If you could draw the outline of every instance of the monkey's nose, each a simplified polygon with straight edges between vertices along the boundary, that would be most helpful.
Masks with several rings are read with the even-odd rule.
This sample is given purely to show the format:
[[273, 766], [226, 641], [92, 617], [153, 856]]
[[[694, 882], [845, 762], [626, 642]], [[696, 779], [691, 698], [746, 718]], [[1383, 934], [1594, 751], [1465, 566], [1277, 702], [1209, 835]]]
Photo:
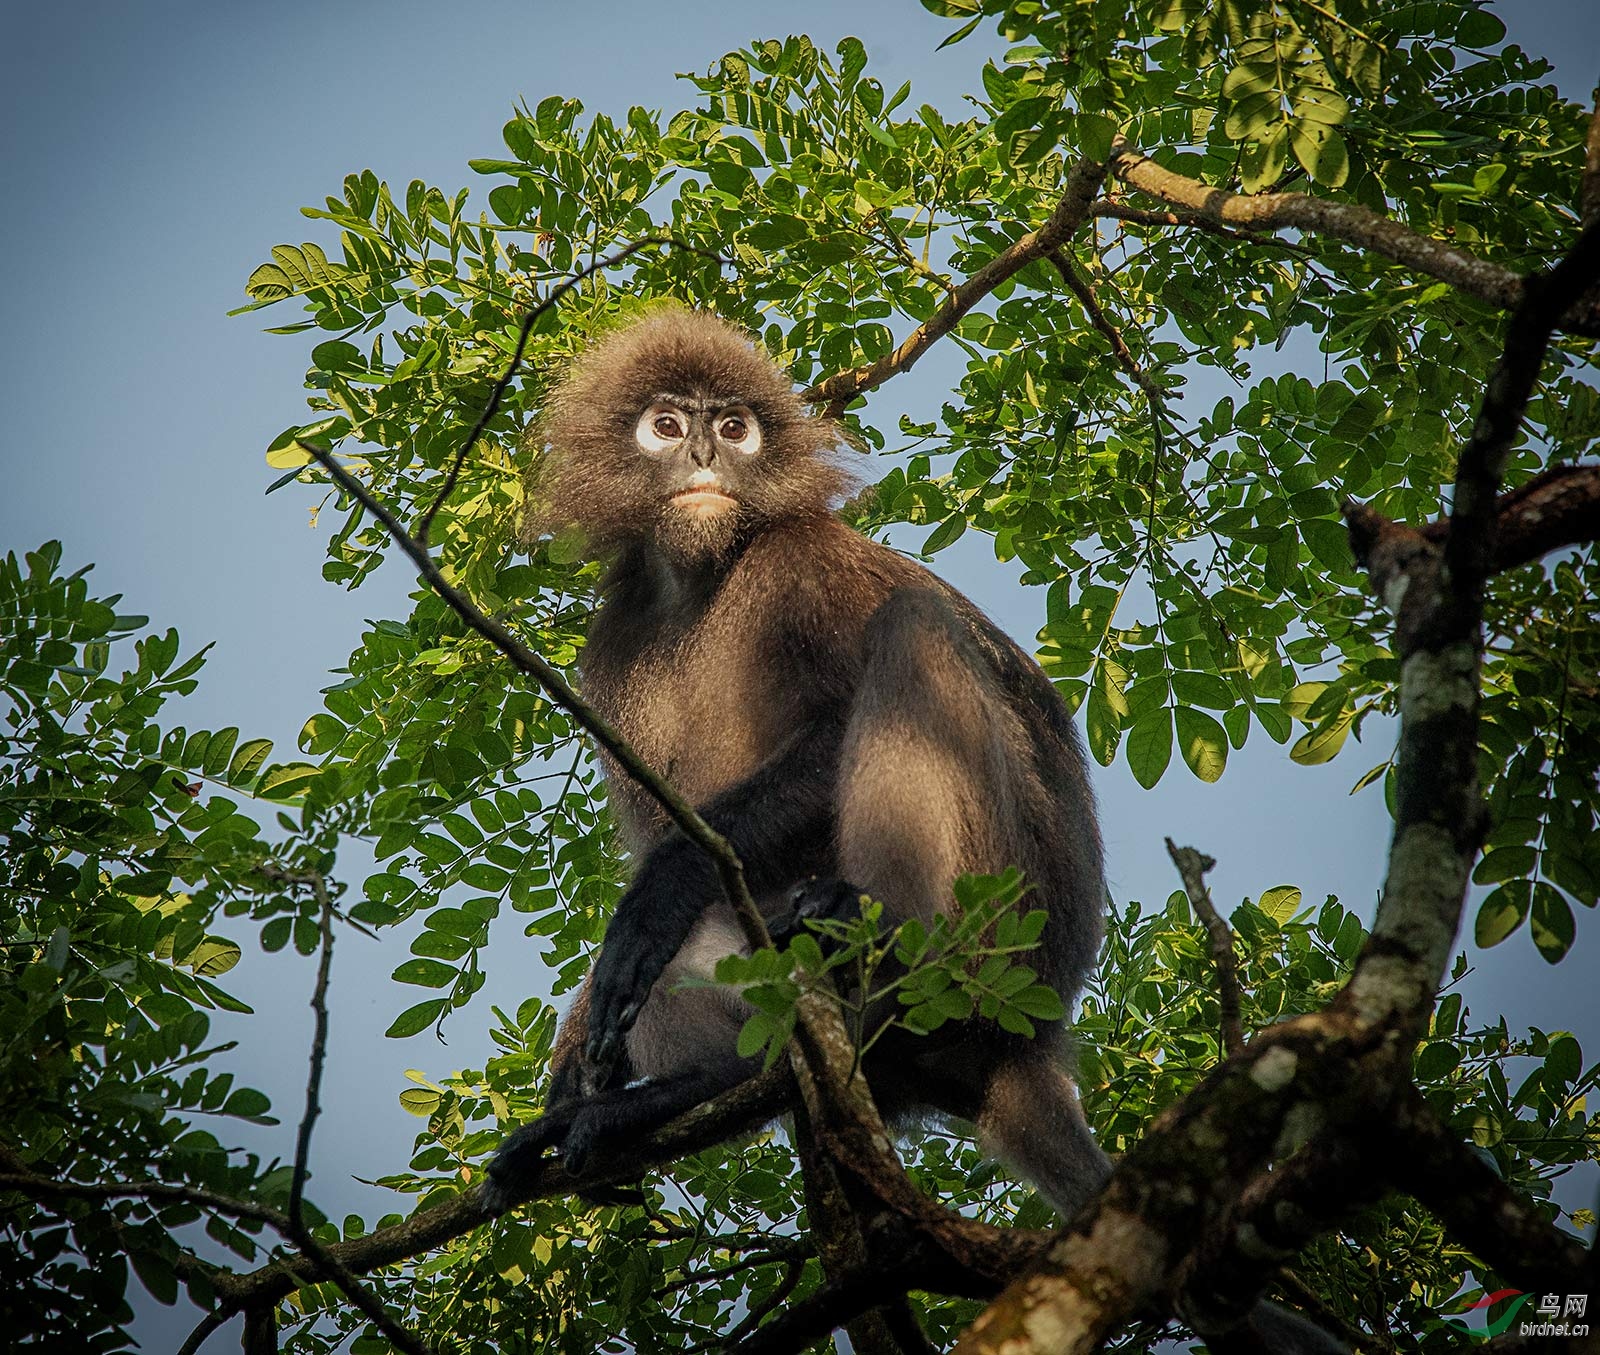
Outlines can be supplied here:
[[714, 443], [708, 438], [697, 438], [691, 440], [688, 445], [689, 454], [695, 465], [704, 468], [708, 467], [716, 460], [716, 453]]

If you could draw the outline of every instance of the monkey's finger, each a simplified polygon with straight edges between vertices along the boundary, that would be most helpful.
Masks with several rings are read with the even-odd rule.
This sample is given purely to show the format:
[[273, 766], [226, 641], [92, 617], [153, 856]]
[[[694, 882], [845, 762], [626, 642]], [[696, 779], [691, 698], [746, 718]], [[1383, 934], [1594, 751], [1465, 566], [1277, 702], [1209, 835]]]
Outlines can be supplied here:
[[613, 1029], [593, 1030], [585, 1046], [585, 1060], [600, 1073], [602, 1083], [606, 1073], [614, 1066], [620, 1041], [618, 1033]]
[[585, 1051], [586, 1060], [601, 1073], [609, 1072], [617, 1062], [621, 1053], [623, 1039], [636, 1022], [645, 999], [641, 997], [629, 1000], [612, 1015], [597, 1018], [594, 1014], [595, 1006], [591, 1004], [591, 1032]]

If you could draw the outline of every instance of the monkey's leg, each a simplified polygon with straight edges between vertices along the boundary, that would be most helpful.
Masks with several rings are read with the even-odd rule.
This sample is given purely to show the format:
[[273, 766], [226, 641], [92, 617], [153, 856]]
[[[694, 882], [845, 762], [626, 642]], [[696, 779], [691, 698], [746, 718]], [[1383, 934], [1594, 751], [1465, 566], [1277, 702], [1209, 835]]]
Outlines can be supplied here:
[[982, 1150], [1037, 1186], [1064, 1218], [1069, 1218], [1101, 1187], [1111, 1172], [1111, 1162], [1095, 1141], [1083, 1113], [1074, 1082], [1048, 1046], [1027, 1052], [997, 1066], [983, 1089], [975, 1123]]
[[576, 1173], [593, 1154], [625, 1146], [703, 1102], [751, 1077], [759, 1068], [759, 1060], [739, 1057], [736, 1038], [751, 1009], [729, 989], [677, 986], [684, 980], [709, 980], [719, 958], [743, 950], [742, 936], [727, 905], [714, 905], [701, 919], [651, 990], [625, 1040], [624, 1056], [608, 1081], [595, 1086], [575, 1054], [584, 1044], [592, 1014], [592, 986], [585, 984], [557, 1035], [550, 1100], [542, 1117], [514, 1132], [490, 1164], [491, 1199], [501, 1205], [529, 1180], [548, 1151], [557, 1149], [567, 1170]]

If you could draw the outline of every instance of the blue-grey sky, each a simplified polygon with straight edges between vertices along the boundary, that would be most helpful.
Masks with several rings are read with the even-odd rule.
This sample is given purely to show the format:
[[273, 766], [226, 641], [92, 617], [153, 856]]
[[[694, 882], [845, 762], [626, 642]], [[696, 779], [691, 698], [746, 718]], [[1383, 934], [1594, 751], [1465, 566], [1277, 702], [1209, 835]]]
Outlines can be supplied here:
[[[670, 7], [629, 1], [605, 7], [484, 0], [463, 9], [404, 1], [254, 6], [93, 1], [69, 6], [8, 6], [0, 55], [0, 136], [10, 205], [0, 216], [0, 268], [7, 319], [0, 341], [7, 421], [0, 495], [0, 550], [61, 538], [69, 566], [95, 561], [94, 585], [196, 644], [216, 641], [199, 694], [169, 717], [192, 728], [234, 724], [276, 740], [283, 755], [367, 617], [404, 615], [409, 578], [397, 565], [351, 596], [320, 580], [325, 531], [308, 526], [309, 498], [297, 487], [264, 499], [266, 442], [303, 415], [307, 339], [259, 332], [293, 315], [225, 317], [272, 244], [330, 237], [298, 214], [365, 167], [401, 186], [414, 177], [485, 198], [467, 158], [496, 155], [512, 103], [560, 93], [617, 116], [631, 104], [669, 110], [693, 104], [695, 91], [675, 78], [752, 39], [803, 31], [829, 49], [846, 33], [861, 37], [886, 88], [911, 78], [916, 98], [955, 113], [999, 39], [989, 34], [936, 53], [950, 28], [911, 0]], [[1350, 798], [1348, 785], [1389, 751], [1382, 730], [1326, 768], [1297, 768], [1258, 731], [1216, 787], [1201, 786], [1180, 766], [1148, 794], [1120, 766], [1097, 774], [1115, 896], [1159, 900], [1174, 886], [1161, 836], [1199, 844], [1220, 859], [1213, 886], [1224, 902], [1288, 881], [1314, 900], [1333, 892], [1371, 918], [1389, 830], [1377, 791]], [[405, 1160], [416, 1125], [396, 1103], [407, 1066], [437, 1074], [482, 1063], [487, 1006], [547, 989], [534, 946], [511, 924], [500, 927], [489, 989], [450, 1027], [450, 1043], [384, 1040], [388, 1020], [413, 999], [387, 981], [404, 946], [343, 939], [334, 966], [334, 1030], [311, 1191], [330, 1215], [392, 1209], [394, 1199], [351, 1179], [381, 1175]], [[228, 1023], [240, 1076], [271, 1093], [286, 1127], [241, 1130], [234, 1141], [286, 1157], [304, 1083], [310, 965], [249, 950], [230, 980], [261, 1016]], [[1475, 960], [1467, 994], [1477, 1013], [1576, 1032], [1600, 1054], [1594, 974], [1600, 971], [1600, 921], [1588, 915], [1575, 953], [1552, 971], [1522, 935]], [[1591, 0], [1518, 0], [1501, 8], [1514, 40], [1553, 59], [1563, 92], [1584, 101], [1600, 73], [1600, 29]], [[1043, 601], [969, 533], [938, 565], [1028, 645], [1043, 618]], [[930, 418], [955, 377], [955, 353], [936, 354], [874, 399], [870, 416], [888, 431], [901, 410]], [[172, 1313], [141, 1305], [145, 1349], [170, 1349], [193, 1318], [184, 1302]], [[1189, 405], [1209, 410], [1216, 393], [1196, 383]]]

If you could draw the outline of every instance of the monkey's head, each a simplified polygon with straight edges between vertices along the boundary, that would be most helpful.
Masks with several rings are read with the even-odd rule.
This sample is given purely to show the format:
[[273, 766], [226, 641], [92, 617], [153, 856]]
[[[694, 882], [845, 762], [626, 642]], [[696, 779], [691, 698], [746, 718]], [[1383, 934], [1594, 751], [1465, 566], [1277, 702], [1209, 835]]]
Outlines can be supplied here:
[[712, 314], [674, 309], [650, 315], [605, 337], [582, 356], [549, 400], [541, 430], [550, 450], [536, 477], [535, 494], [542, 502], [530, 524], [534, 530], [576, 524], [599, 553], [612, 554], [633, 543], [653, 545], [675, 566], [693, 568], [725, 562], [757, 533], [777, 523], [822, 516], [849, 482], [825, 455], [839, 443], [835, 425], [806, 411], [786, 374], [744, 335]]

